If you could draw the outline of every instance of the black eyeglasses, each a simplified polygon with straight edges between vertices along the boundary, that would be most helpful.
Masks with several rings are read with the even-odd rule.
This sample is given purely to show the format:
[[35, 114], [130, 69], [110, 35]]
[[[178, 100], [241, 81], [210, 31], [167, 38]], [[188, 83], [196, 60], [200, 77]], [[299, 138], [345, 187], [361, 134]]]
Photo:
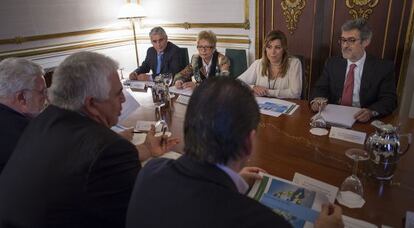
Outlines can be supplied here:
[[197, 46], [197, 49], [199, 49], [202, 50], [200, 49], [209, 50], [213, 48], [213, 46], [212, 46]]
[[338, 40], [338, 44], [342, 45], [343, 44], [347, 43], [351, 45], [352, 45], [357, 41], [362, 39], [358, 39], [353, 37], [348, 38], [340, 37]]

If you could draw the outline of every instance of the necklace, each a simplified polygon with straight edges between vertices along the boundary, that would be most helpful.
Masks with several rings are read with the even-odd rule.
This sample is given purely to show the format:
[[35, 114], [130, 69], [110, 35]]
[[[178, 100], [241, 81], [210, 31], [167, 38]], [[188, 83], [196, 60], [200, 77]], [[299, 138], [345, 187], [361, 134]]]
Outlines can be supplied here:
[[271, 88], [270, 83], [270, 77], [268, 77], [268, 89], [270, 89], [274, 90], [276, 82], [276, 80], [277, 78], [274, 79], [273, 85]]

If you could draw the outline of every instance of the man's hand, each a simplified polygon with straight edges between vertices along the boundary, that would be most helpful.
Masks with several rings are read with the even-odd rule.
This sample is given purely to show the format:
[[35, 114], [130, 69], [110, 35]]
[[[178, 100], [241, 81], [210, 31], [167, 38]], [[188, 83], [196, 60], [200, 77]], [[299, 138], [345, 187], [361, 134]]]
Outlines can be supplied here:
[[266, 96], [268, 93], [267, 89], [265, 87], [259, 86], [253, 86], [253, 91], [255, 96]]
[[137, 72], [132, 72], [129, 76], [130, 79], [133, 80], [144, 81], [148, 81], [151, 79], [149, 78], [150, 76], [144, 73], [140, 74], [135, 73]]
[[319, 110], [323, 110], [327, 104], [327, 99], [322, 97], [317, 97], [315, 98], [310, 102], [312, 111], [317, 112], [319, 112]]
[[315, 222], [314, 227], [317, 228], [340, 228], [344, 227], [344, 225], [342, 219], [342, 210], [339, 206], [331, 204], [322, 204], [322, 209], [319, 216]]
[[357, 121], [362, 122], [366, 122], [368, 121], [373, 117], [372, 112], [372, 111], [366, 108], [363, 108], [355, 114], [354, 117]]
[[260, 168], [256, 167], [244, 167], [239, 173], [239, 174], [248, 184], [250, 188], [253, 185], [256, 180], [261, 180], [262, 178], [259, 174], [259, 172], [267, 173], [266, 171]]
[[[151, 128], [150, 130], [147, 134], [144, 144], [148, 149], [151, 155], [152, 156], [157, 157], [162, 155], [170, 150], [171, 148], [179, 143], [179, 139], [177, 138], [164, 138], [162, 141], [162, 136], [155, 137], [155, 126], [151, 124]], [[160, 142], [164, 141], [163, 142], [163, 143]]]

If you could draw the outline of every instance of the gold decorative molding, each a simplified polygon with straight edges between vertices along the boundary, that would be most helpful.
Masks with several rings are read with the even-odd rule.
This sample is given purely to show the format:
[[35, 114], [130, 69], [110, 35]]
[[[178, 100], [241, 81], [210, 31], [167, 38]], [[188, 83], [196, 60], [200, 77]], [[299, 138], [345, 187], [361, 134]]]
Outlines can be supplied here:
[[[133, 41], [133, 37], [125, 37], [127, 38], [109, 39], [106, 40], [102, 39], [98, 39], [85, 41], [75, 42], [71, 42], [32, 48], [28, 49], [10, 50], [11, 51], [0, 52], [0, 60], [10, 57], [23, 57], [40, 55], [53, 53], [57, 52], [61, 52], [77, 50], [86, 48], [90, 48], [109, 45], [121, 45], [126, 44]], [[226, 35], [224, 34], [218, 36], [218, 43], [235, 44], [250, 44], [250, 39], [246, 36], [242, 35], [238, 36], [230, 34]], [[169, 36], [169, 40], [176, 42], [196, 42], [196, 34], [189, 35], [187, 34], [185, 35], [181, 35], [175, 36], [173, 35]], [[140, 43], [149, 42], [148, 37], [143, 35], [136, 37]], [[244, 36], [248, 39], [243, 39]]]
[[166, 27], [179, 28], [183, 28], [187, 30], [191, 28], [238, 28], [248, 30], [250, 29], [249, 10], [249, 0], [244, 0], [244, 21], [239, 23], [193, 23], [189, 22], [177, 23], [167, 23], [163, 24], [145, 23], [142, 24], [141, 27], [146, 28], [150, 28], [156, 26]]
[[299, 18], [306, 4], [306, 0], [281, 0], [281, 5], [282, 11], [286, 21], [288, 30], [289, 30], [290, 34], [293, 34], [297, 27], [297, 24], [299, 20]]
[[368, 20], [370, 15], [372, 14], [374, 8], [378, 5], [379, 0], [346, 0], [346, 5], [349, 10], [349, 14], [351, 15], [353, 19], [362, 18]]
[[100, 33], [117, 31], [122, 30], [129, 29], [129, 27], [120, 27], [116, 28], [105, 28], [93, 29], [77, 31], [61, 33], [48, 34], [31, 36], [19, 36], [12, 38], [4, 39], [0, 39], [0, 45], [11, 44], [21, 44], [25, 42], [29, 42], [36, 41], [51, 39], [64, 38], [72, 36], [88, 35]]

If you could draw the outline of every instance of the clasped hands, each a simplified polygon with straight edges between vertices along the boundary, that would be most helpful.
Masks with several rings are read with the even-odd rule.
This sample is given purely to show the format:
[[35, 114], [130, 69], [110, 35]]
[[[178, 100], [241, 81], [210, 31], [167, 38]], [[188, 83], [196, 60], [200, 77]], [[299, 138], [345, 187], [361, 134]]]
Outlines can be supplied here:
[[181, 80], [177, 80], [175, 83], [175, 87], [178, 89], [183, 89], [190, 88], [194, 89], [196, 86], [197, 85], [193, 82], [192, 81], [184, 82]]

